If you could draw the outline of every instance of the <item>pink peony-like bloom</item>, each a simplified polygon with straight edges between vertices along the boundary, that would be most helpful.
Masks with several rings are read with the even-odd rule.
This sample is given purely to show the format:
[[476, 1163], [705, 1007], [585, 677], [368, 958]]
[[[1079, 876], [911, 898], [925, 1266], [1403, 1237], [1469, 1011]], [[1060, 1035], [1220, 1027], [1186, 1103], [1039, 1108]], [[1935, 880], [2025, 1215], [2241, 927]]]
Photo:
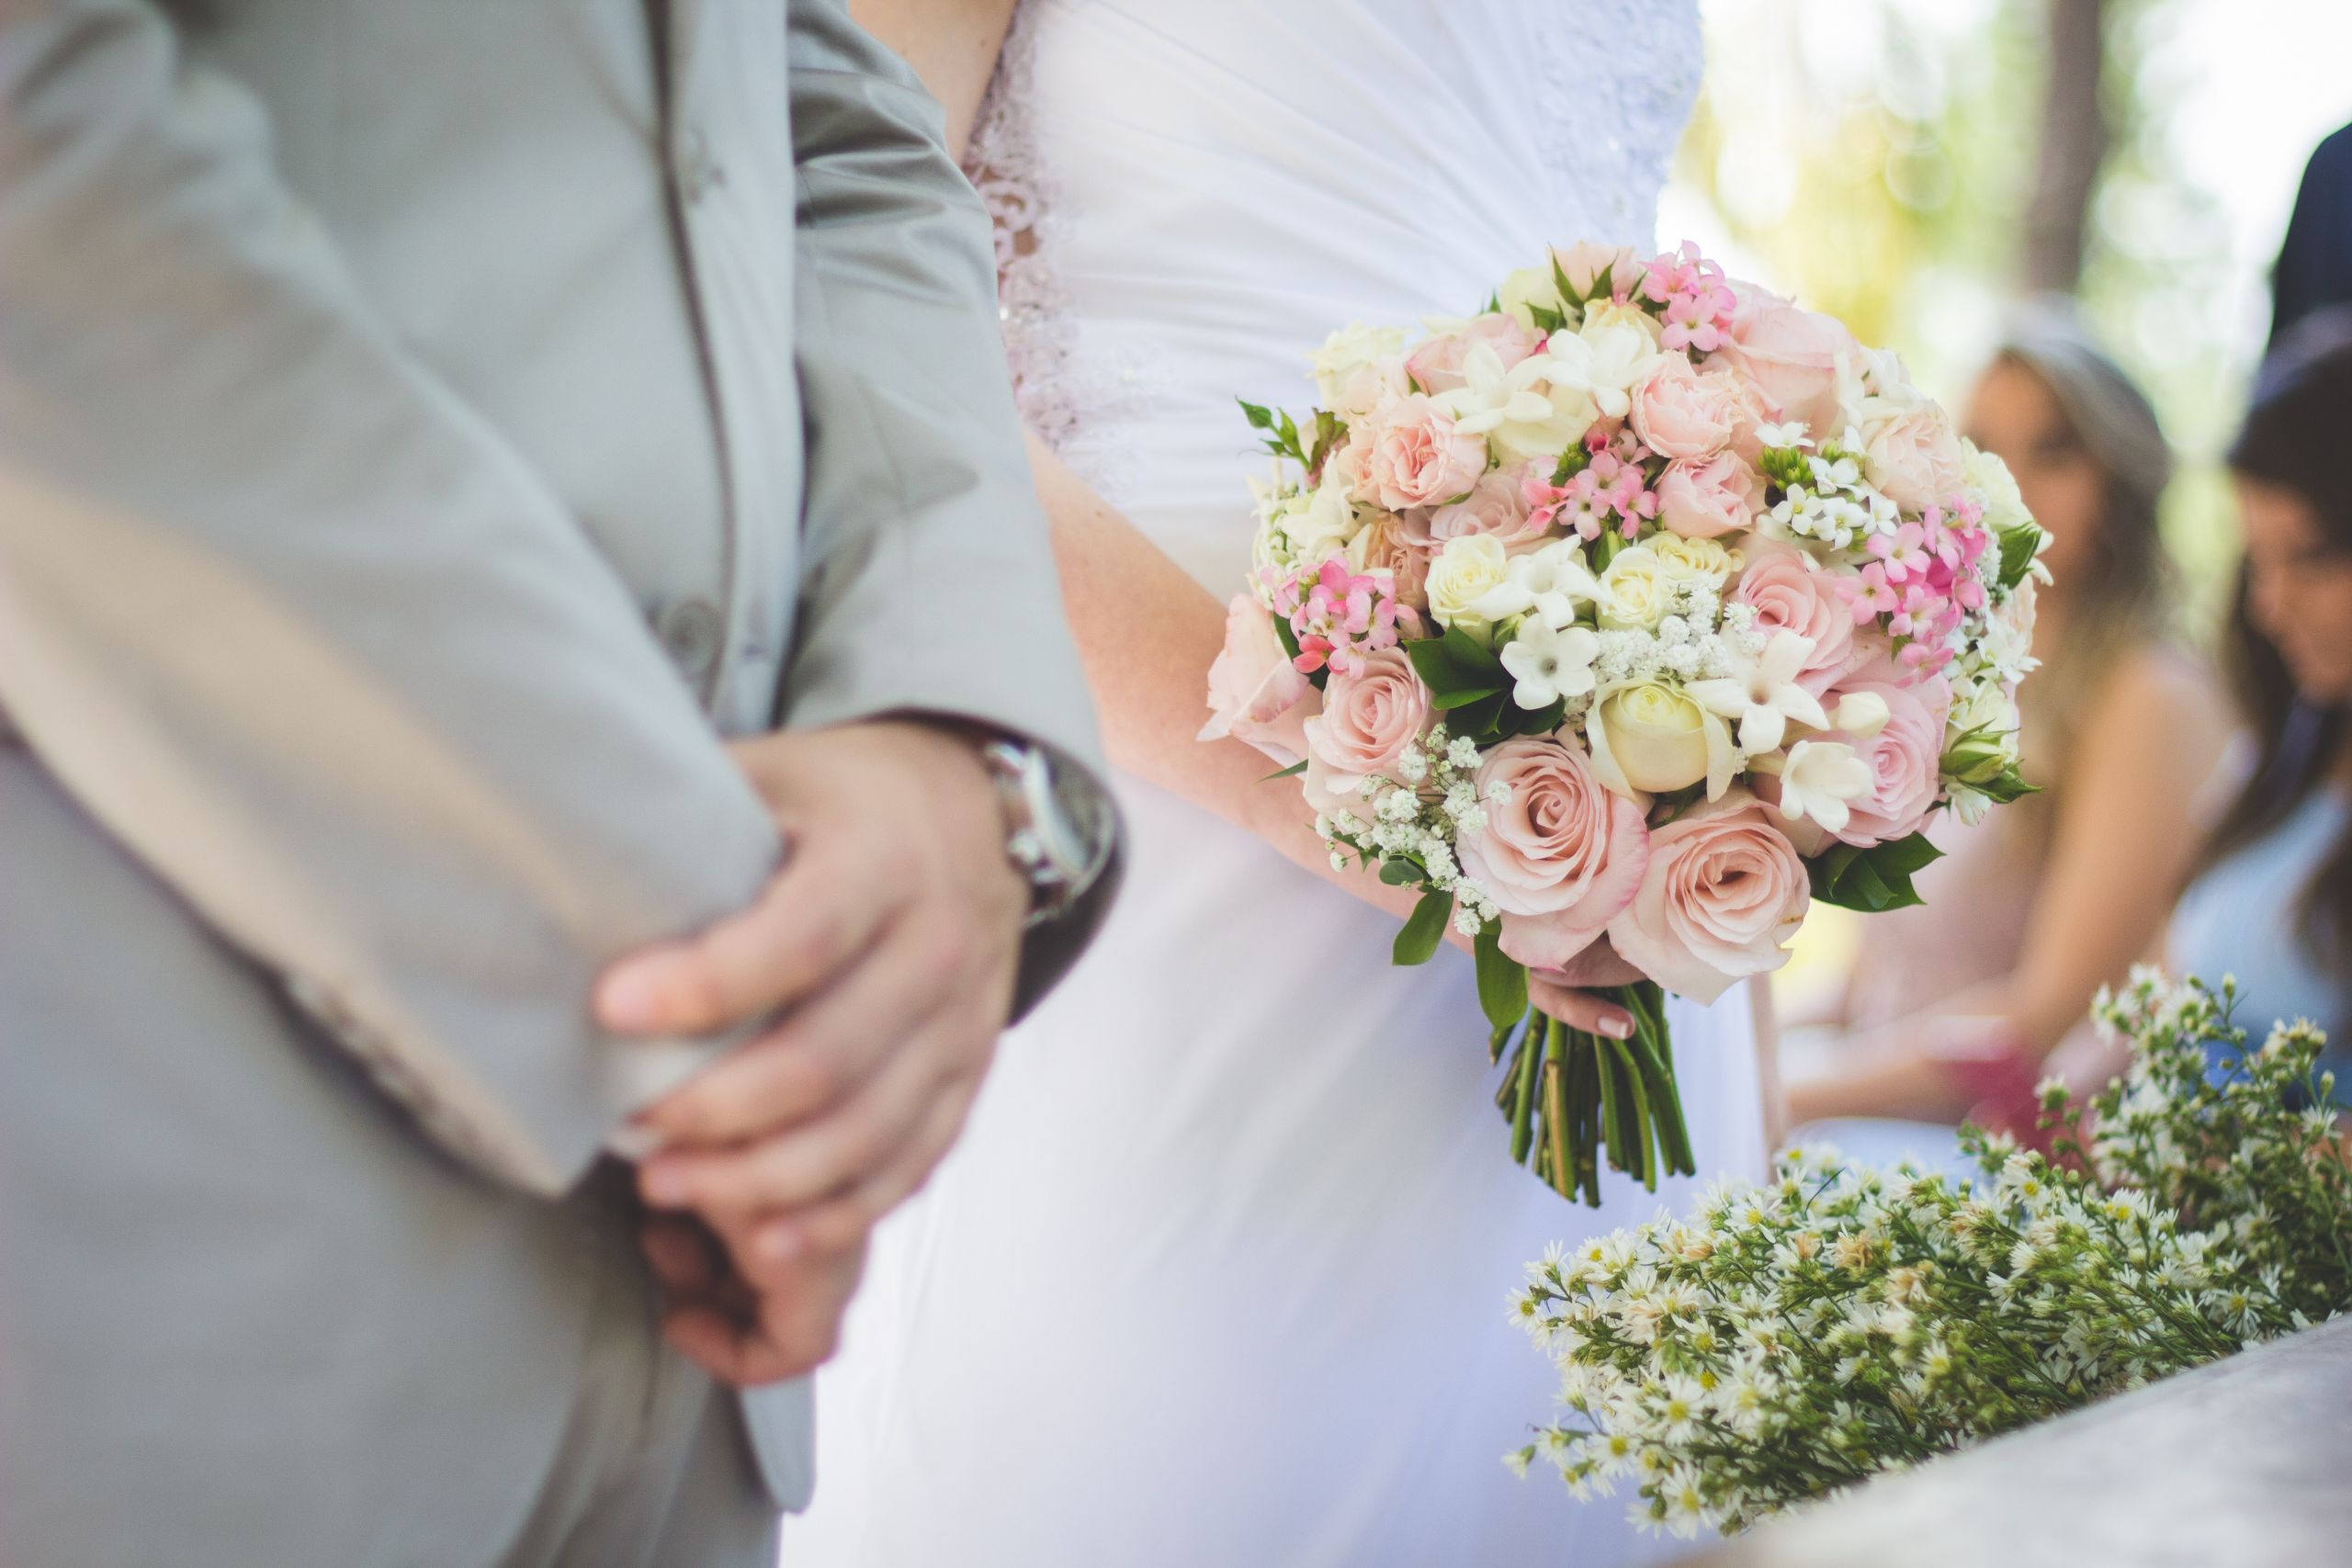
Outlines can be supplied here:
[[1723, 451], [1702, 459], [1679, 459], [1668, 464], [1656, 487], [1659, 521], [1670, 531], [1685, 538], [1710, 538], [1751, 528], [1764, 507], [1766, 489], [1762, 476], [1732, 451]]
[[1773, 632], [1784, 629], [1812, 641], [1813, 648], [1801, 670], [1799, 682], [1818, 696], [1838, 674], [1844, 673], [1854, 644], [1855, 622], [1840, 579], [1817, 562], [1800, 547], [1758, 536], [1745, 545], [1745, 565], [1732, 591], [1733, 601], [1749, 605], [1756, 612], [1754, 626], [1769, 638]]
[[1356, 497], [1394, 511], [1445, 503], [1467, 493], [1487, 469], [1488, 449], [1484, 436], [1459, 432], [1453, 419], [1420, 393], [1389, 400], [1359, 427], [1363, 434], [1361, 448], [1351, 437], [1342, 471], [1354, 479]]
[[1526, 491], [1526, 476], [1537, 470], [1532, 466], [1528, 470], [1498, 470], [1482, 477], [1465, 498], [1437, 508], [1429, 514], [1426, 530], [1431, 551], [1439, 550], [1452, 538], [1473, 535], [1490, 536], [1509, 548], [1539, 543], [1546, 536], [1546, 523], [1533, 519]]
[[1809, 874], [1795, 847], [1764, 806], [1744, 788], [1734, 787], [1723, 796], [1651, 831], [1649, 861], [1635, 896], [1607, 930], [1618, 954], [1670, 991], [1701, 1001], [1712, 1001], [1740, 978], [1778, 969], [1789, 960], [1783, 944], [1800, 927], [1810, 904]]
[[1908, 513], [1923, 512], [1952, 496], [1964, 486], [1962, 446], [1943, 409], [1928, 403], [1882, 423], [1867, 438], [1861, 456], [1865, 476], [1871, 484]]
[[1474, 318], [1463, 331], [1431, 337], [1417, 346], [1405, 361], [1406, 368], [1421, 390], [1433, 395], [1457, 389], [1466, 385], [1461, 366], [1472, 345], [1483, 342], [1496, 353], [1506, 371], [1528, 358], [1543, 346], [1543, 340], [1511, 313], [1497, 312]]
[[1847, 843], [1863, 846], [1905, 838], [1922, 827], [1940, 796], [1940, 759], [1951, 699], [1948, 682], [1932, 675], [1923, 679], [1896, 661], [1883, 660], [1848, 676], [1824, 697], [1824, 705], [1835, 713], [1838, 701], [1849, 694], [1866, 693], [1883, 700], [1889, 716], [1876, 734], [1866, 739], [1837, 731], [1825, 732], [1823, 739], [1846, 741], [1870, 769], [1874, 782], [1870, 796], [1851, 803], [1848, 826], [1836, 836]]
[[1229, 737], [1242, 740], [1287, 766], [1306, 756], [1305, 721], [1319, 707], [1319, 693], [1291, 662], [1274, 629], [1273, 618], [1255, 598], [1244, 593], [1230, 601], [1223, 649], [1210, 668], [1208, 698], [1213, 716], [1197, 736], [1204, 742]]
[[[1640, 807], [1603, 787], [1581, 748], [1566, 736], [1514, 738], [1494, 746], [1480, 764], [1475, 782], [1488, 818], [1483, 829], [1461, 837], [1455, 848], [1463, 870], [1488, 892], [1502, 913], [1499, 944], [1507, 955], [1536, 968], [1559, 968], [1591, 943], [1632, 897], [1647, 859], [1647, 834]], [[1489, 794], [1498, 784], [1508, 790], [1508, 799], [1497, 804]]]
[[1307, 796], [1319, 809], [1361, 808], [1364, 803], [1351, 792], [1362, 778], [1375, 775], [1396, 778], [1399, 756], [1427, 730], [1433, 716], [1428, 690], [1402, 649], [1393, 648], [1364, 655], [1356, 672], [1333, 675], [1324, 687], [1322, 710], [1304, 724], [1308, 766], [1305, 779]]
[[1841, 360], [1859, 350], [1849, 332], [1833, 318], [1800, 309], [1791, 301], [1751, 285], [1731, 285], [1737, 303], [1716, 356], [1752, 379], [1783, 421], [1803, 420], [1818, 437], [1833, 434], [1838, 413], [1837, 389]]
[[1666, 356], [1632, 392], [1631, 423], [1644, 444], [1655, 454], [1671, 459], [1702, 459], [1724, 449], [1733, 436], [1737, 418], [1737, 402], [1729, 378], [1702, 374], [1679, 355]]

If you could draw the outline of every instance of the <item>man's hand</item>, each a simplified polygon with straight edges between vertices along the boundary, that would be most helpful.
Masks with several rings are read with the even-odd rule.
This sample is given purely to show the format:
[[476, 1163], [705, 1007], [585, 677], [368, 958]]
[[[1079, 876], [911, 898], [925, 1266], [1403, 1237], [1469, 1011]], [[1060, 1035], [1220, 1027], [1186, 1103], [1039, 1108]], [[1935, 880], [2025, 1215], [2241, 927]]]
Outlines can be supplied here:
[[837, 1350], [841, 1322], [863, 1269], [866, 1251], [863, 1238], [846, 1251], [809, 1256], [787, 1268], [771, 1269], [765, 1288], [753, 1288], [738, 1271], [728, 1249], [715, 1234], [692, 1216], [655, 1214], [642, 1227], [641, 1246], [666, 1298], [663, 1330], [673, 1346], [712, 1376], [735, 1387], [756, 1386], [808, 1374]]
[[695, 1211], [726, 1240], [755, 1286], [806, 1258], [850, 1252], [875, 1221], [918, 1188], [958, 1134], [1011, 1008], [1029, 889], [1007, 859], [996, 792], [973, 743], [945, 728], [918, 722], [878, 721], [759, 738], [733, 747], [737, 759], [774, 812], [789, 849], [786, 862], [755, 906], [691, 939], [629, 958], [607, 972], [596, 994], [599, 1018], [617, 1033], [694, 1034], [774, 1016], [775, 1025], [647, 1110], [639, 1119], [664, 1145], [640, 1169], [641, 1192], [653, 1208]]

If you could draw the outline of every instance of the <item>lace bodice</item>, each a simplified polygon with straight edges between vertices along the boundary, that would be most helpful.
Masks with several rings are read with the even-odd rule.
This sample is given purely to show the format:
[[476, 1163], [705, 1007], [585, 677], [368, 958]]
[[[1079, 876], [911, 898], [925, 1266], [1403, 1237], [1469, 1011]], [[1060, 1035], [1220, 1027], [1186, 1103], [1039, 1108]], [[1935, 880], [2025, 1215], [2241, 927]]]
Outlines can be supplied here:
[[1026, 419], [1082, 475], [1150, 526], [1150, 502], [1174, 489], [1206, 501], [1210, 453], [1227, 502], [1238, 499], [1249, 445], [1231, 412], [1235, 394], [1299, 403], [1301, 355], [1348, 319], [1397, 321], [1464, 309], [1547, 243], [1586, 238], [1653, 244], [1657, 197], [1697, 86], [1702, 51], [1694, 0], [1022, 0], [972, 138], [967, 164], [997, 220], [1002, 315], [1009, 355]]

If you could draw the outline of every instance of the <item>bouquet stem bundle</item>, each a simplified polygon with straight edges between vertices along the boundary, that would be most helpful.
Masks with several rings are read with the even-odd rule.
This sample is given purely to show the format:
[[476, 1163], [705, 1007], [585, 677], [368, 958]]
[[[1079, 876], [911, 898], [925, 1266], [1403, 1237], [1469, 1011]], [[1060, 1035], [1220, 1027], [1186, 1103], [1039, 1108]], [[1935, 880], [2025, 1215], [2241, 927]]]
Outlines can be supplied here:
[[1635, 1021], [1632, 1037], [1620, 1040], [1568, 1027], [1531, 1006], [1521, 1020], [1494, 1029], [1489, 1055], [1506, 1065], [1496, 1102], [1511, 1124], [1511, 1156], [1563, 1197], [1600, 1205], [1600, 1160], [1634, 1176], [1653, 1192], [1662, 1176], [1695, 1174], [1695, 1160], [1680, 1103], [1662, 988], [1648, 981], [1598, 991]]

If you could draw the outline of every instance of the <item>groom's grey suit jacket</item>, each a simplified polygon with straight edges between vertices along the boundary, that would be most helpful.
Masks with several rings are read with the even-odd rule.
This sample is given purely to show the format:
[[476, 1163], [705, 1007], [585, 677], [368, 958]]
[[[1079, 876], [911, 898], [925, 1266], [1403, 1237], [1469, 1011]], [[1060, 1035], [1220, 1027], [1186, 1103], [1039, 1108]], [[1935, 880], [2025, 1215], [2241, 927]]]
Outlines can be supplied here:
[[[183, 1511], [196, 1563], [209, 1526], [257, 1507], [317, 1510], [323, 1562], [371, 1562], [363, 1522], [387, 1507], [492, 1531], [549, 1463], [585, 1359], [577, 1184], [625, 1115], [727, 1043], [622, 1043], [589, 1022], [591, 976], [615, 955], [744, 906], [777, 863], [777, 837], [721, 738], [905, 709], [970, 717], [1089, 759], [1095, 742], [1002, 370], [986, 217], [940, 147], [938, 111], [903, 68], [818, 0], [0, 0], [0, 1529], [50, 1540], [125, 1506]], [[753, 1416], [779, 1501], [807, 1489], [805, 1396], [788, 1388]], [[1076, 949], [1077, 929], [1031, 953], [1033, 997]]]

